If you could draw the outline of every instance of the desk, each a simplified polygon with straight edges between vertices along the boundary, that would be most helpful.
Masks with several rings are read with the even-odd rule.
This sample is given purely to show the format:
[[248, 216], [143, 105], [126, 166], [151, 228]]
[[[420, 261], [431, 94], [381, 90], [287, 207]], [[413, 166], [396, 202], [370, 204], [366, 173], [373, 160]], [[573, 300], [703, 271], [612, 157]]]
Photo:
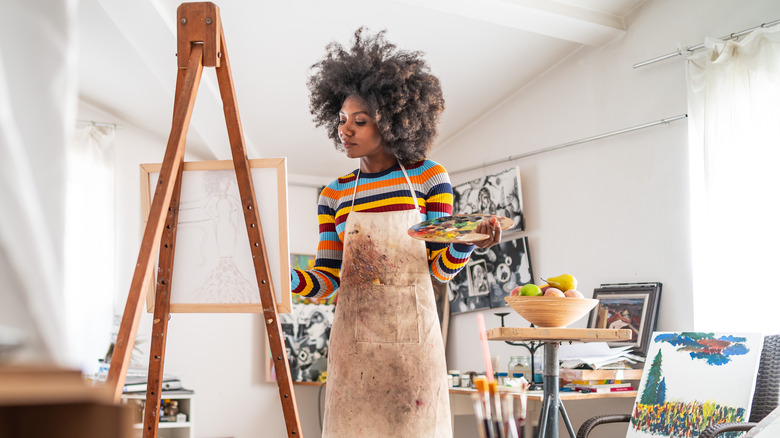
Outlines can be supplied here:
[[543, 328], [537, 327], [521, 328], [501, 327], [487, 330], [487, 339], [493, 341], [538, 341], [543, 343], [543, 384], [542, 405], [540, 410], [538, 438], [558, 438], [558, 415], [559, 411], [571, 438], [575, 438], [575, 433], [565, 409], [559, 391], [559, 370], [558, 351], [560, 342], [599, 342], [631, 340], [631, 330], [564, 328]]
[[104, 385], [92, 385], [84, 381], [80, 370], [65, 369], [43, 366], [0, 366], [0, 438], [27, 436], [39, 436], [65, 438], [103, 437], [132, 438], [132, 418], [130, 408], [113, 403], [111, 388]]

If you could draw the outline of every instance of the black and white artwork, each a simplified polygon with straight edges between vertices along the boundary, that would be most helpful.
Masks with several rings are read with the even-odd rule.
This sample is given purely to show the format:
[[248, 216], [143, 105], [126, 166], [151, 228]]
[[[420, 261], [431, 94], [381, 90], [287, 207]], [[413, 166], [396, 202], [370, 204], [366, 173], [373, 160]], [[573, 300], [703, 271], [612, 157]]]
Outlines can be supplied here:
[[520, 173], [518, 167], [513, 167], [494, 174], [474, 179], [464, 183], [453, 186], [453, 214], [472, 214], [477, 213], [492, 214], [506, 217], [514, 220], [514, 226], [504, 232], [508, 234], [525, 230], [525, 226], [523, 210]]
[[331, 329], [334, 317], [335, 305], [311, 304], [293, 304], [291, 313], [279, 315], [279, 320], [281, 325], [285, 343], [291, 375], [293, 381], [317, 381], [321, 373], [327, 370], [328, 345]]
[[486, 249], [476, 248], [472, 254], [469, 262], [449, 283], [450, 305], [451, 313], [455, 314], [488, 308], [502, 307], [507, 305], [504, 299], [516, 287], [531, 283], [533, 278], [531, 263], [529, 254], [527, 237], [520, 237], [505, 241]]

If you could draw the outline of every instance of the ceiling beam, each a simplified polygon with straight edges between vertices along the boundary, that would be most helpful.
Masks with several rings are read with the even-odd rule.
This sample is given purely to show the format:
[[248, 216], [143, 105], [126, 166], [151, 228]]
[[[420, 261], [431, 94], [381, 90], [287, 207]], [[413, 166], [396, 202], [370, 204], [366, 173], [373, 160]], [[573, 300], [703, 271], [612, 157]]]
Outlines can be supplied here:
[[623, 19], [609, 14], [548, 0], [395, 0], [412, 6], [420, 7], [482, 21], [590, 46], [599, 46], [626, 33]]
[[[177, 44], [176, 25], [176, 11], [171, 15], [165, 10], [158, 0], [98, 0], [121, 34], [135, 50], [149, 69], [167, 91], [173, 102], [175, 91], [175, 81], [177, 70], [177, 63], [175, 57]], [[229, 140], [226, 133], [220, 93], [213, 74], [204, 70], [197, 98], [196, 108], [192, 115], [190, 126], [204, 141], [209, 150], [216, 159], [230, 158]], [[248, 155], [254, 157], [260, 156], [249, 140], [245, 138]]]

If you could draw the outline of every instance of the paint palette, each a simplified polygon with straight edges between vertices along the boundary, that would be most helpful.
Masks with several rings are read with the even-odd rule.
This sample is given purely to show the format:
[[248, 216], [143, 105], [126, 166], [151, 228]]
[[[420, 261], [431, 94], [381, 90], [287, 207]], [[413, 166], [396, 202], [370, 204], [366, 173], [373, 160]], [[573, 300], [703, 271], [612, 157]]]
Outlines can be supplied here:
[[408, 234], [412, 237], [416, 239], [432, 242], [447, 243], [470, 243], [480, 241], [486, 239], [488, 235], [475, 232], [478, 224], [484, 219], [497, 218], [502, 230], [510, 229], [515, 223], [510, 219], [505, 217], [486, 214], [459, 214], [461, 215], [446, 216], [421, 222], [413, 226], [408, 230]]

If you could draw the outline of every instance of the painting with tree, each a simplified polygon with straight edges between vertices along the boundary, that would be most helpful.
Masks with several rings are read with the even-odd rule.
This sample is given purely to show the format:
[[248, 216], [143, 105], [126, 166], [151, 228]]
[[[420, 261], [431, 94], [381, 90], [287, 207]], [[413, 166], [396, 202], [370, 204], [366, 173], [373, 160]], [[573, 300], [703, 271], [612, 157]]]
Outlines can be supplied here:
[[692, 436], [691, 431], [702, 431], [707, 425], [725, 422], [743, 422], [748, 418], [763, 341], [762, 334], [705, 333], [701, 332], [655, 332], [653, 336], [628, 431], [626, 437], [675, 437]]

